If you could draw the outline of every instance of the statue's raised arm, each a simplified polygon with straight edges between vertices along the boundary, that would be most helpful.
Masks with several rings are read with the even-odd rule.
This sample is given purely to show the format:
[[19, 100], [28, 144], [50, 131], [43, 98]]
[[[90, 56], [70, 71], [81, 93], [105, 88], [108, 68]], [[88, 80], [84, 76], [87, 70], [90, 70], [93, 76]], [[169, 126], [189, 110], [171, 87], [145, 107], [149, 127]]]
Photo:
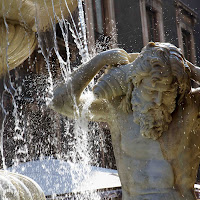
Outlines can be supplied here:
[[[81, 106], [84, 102], [83, 103], [84, 100], [79, 98], [85, 88], [97, 73], [106, 65], [124, 65], [129, 63], [129, 59], [131, 61], [135, 58], [135, 54], [127, 54], [125, 50], [119, 49], [114, 49], [108, 51], [102, 52], [97, 55], [94, 57], [89, 61], [81, 66], [75, 71], [72, 73], [68, 81], [57, 87], [54, 91], [54, 97], [51, 105], [54, 110], [69, 117], [74, 117], [75, 113], [75, 107], [81, 107]], [[95, 108], [96, 110], [100, 115], [100, 110], [105, 108], [105, 104], [101, 102], [103, 101], [97, 100], [92, 107], [93, 108], [92, 112], [95, 112]]]

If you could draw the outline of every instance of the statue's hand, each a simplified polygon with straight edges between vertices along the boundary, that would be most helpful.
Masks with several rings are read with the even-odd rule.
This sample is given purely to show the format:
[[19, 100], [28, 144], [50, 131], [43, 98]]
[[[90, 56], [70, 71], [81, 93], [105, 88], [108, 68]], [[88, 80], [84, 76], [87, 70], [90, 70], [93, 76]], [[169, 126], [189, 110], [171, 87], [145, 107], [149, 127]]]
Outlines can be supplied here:
[[125, 65], [129, 63], [129, 55], [125, 50], [121, 49], [114, 49], [106, 51], [100, 53], [100, 55], [105, 63], [105, 64], [110, 65]]

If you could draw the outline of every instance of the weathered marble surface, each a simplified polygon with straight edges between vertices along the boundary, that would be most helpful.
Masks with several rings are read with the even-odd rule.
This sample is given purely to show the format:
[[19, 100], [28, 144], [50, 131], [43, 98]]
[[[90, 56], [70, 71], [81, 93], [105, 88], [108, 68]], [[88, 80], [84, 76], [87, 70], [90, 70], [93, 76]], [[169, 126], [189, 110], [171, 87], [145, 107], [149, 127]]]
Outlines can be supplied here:
[[[33, 32], [24, 28], [24, 27], [19, 24], [7, 23], [5, 27], [5, 22], [1, 21], [0, 22], [0, 51], [0, 77], [8, 71], [13, 69], [17, 66], [19, 65], [29, 57], [34, 50], [37, 44], [37, 40], [36, 37], [35, 32]], [[7, 30], [6, 28], [7, 25]]]
[[44, 194], [40, 187], [36, 182], [31, 179], [27, 177], [16, 173], [12, 173], [7, 171], [0, 170], [0, 199], [5, 200], [5, 199], [10, 200], [44, 200], [46, 199]]
[[[53, 21], [50, 20], [55, 20], [62, 19], [62, 15], [66, 18], [69, 14], [69, 10], [70, 12], [74, 11], [77, 6], [77, 0], [53, 0], [53, 4], [52, 6], [52, 1], [42, 0], [14, 0], [16, 1], [10, 0], [3, 0], [0, 4], [0, 17], [3, 21], [4, 17], [7, 20], [12, 22], [16, 24], [20, 24], [25, 27], [32, 30], [34, 32], [41, 31], [45, 31], [51, 27]], [[58, 17], [57, 19], [55, 18]]]
[[[57, 87], [54, 92], [54, 98], [51, 105], [53, 109], [62, 114], [72, 118], [76, 117], [76, 104], [82, 111], [82, 106], [86, 100], [81, 95], [83, 90], [104, 65], [110, 65], [107, 74], [103, 75], [101, 79], [94, 88], [94, 93], [96, 97], [89, 109], [87, 117], [90, 120], [101, 121], [105, 121], [109, 124], [111, 132], [114, 151], [123, 191], [123, 199], [142, 200], [179, 200], [183, 199], [194, 200], [193, 185], [195, 181], [200, 159], [200, 124], [199, 111], [200, 88], [192, 89], [190, 83], [190, 79], [196, 81], [200, 80], [200, 69], [187, 61], [186, 61], [179, 49], [170, 44], [164, 43], [150, 43], [138, 54], [128, 54], [124, 50], [118, 49], [102, 52], [72, 73], [71, 78], [68, 82]], [[117, 83], [113, 78], [117, 75]], [[113, 72], [112, 68], [116, 68]]]
[[37, 40], [36, 33], [44, 32], [52, 29], [53, 24], [57, 23], [59, 19], [66, 18], [69, 14], [69, 12], [73, 12], [77, 6], [77, 0], [59, 0], [53, 1], [53, 6], [51, 0], [46, 1], [42, 0], [2, 0], [0, 4], [0, 68], [0, 76], [5, 73], [9, 70], [11, 70], [19, 65], [31, 55], [35, 48], [37, 44]]

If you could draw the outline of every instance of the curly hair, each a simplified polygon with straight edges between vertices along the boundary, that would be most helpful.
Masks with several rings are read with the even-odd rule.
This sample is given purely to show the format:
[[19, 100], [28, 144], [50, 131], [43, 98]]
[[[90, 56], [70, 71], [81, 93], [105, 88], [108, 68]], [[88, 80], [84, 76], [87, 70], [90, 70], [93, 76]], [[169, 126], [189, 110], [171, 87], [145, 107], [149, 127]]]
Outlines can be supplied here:
[[120, 106], [123, 110], [127, 111], [131, 111], [131, 101], [133, 88], [139, 86], [142, 80], [146, 77], [152, 76], [153, 85], [158, 81], [162, 80], [163, 77], [168, 77], [172, 75], [173, 79], [172, 84], [177, 84], [178, 88], [177, 94], [177, 101], [179, 105], [186, 94], [190, 92], [191, 88], [190, 78], [186, 70], [188, 66], [184, 57], [180, 49], [173, 45], [169, 43], [150, 42], [148, 45], [143, 48], [140, 54], [137, 58], [131, 65], [132, 69], [132, 73], [128, 76], [127, 80], [128, 84], [128, 90], [125, 98]]

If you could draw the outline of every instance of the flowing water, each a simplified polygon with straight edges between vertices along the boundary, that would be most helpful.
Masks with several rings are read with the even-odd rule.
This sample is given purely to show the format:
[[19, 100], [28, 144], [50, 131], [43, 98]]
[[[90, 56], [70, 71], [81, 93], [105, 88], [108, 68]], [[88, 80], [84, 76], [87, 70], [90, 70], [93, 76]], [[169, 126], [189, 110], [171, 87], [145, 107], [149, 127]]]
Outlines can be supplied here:
[[[0, 135], [1, 167], [5, 170], [11, 167], [14, 172], [19, 163], [37, 160], [45, 160], [57, 159], [72, 163], [76, 163], [80, 166], [71, 170], [71, 179], [73, 183], [79, 185], [82, 179], [86, 180], [91, 172], [90, 165], [95, 163], [95, 159], [98, 158], [102, 147], [98, 146], [102, 141], [103, 136], [99, 130], [97, 134], [98, 124], [87, 122], [85, 115], [93, 99], [90, 89], [93, 85], [93, 81], [84, 92], [88, 99], [81, 114], [77, 107], [78, 118], [74, 120], [70, 120], [57, 114], [47, 107], [52, 98], [53, 94], [53, 89], [59, 82], [63, 81], [67, 82], [72, 71], [76, 69], [77, 65], [72, 64], [71, 57], [71, 52], [69, 39], [71, 35], [78, 51], [79, 65], [87, 62], [91, 57], [88, 51], [88, 42], [86, 36], [86, 28], [82, 0], [78, 0], [78, 18], [75, 20], [65, 0], [65, 5], [69, 13], [69, 20], [65, 19], [61, 11], [62, 19], [58, 21], [58, 25], [55, 27], [55, 20], [57, 20], [57, 16], [54, 12], [54, 16], [51, 20], [53, 31], [46, 33], [37, 32], [38, 46], [37, 54], [44, 59], [42, 67], [46, 73], [33, 73], [35, 68], [39, 70], [37, 64], [40, 60], [37, 56], [28, 58], [21, 68], [14, 71], [9, 72], [9, 66], [7, 63], [7, 75], [2, 79], [1, 98], [1, 124]], [[57, 27], [58, 27], [64, 41], [65, 53], [65, 59], [60, 52], [57, 37]], [[98, 193], [84, 192], [84, 195], [77, 195], [77, 199], [87, 199], [87, 194], [89, 199], [99, 199]], [[63, 176], [68, 169], [61, 161], [57, 173]], [[60, 188], [59, 184], [63, 184], [66, 188], [70, 186], [58, 181], [56, 188]], [[6, 15], [4, 19], [8, 36], [10, 30], [6, 23]], [[48, 167], [43, 166], [46, 173], [50, 173]], [[55, 196], [56, 191], [51, 191], [51, 195]], [[55, 77], [56, 72], [59, 71], [59, 76]], [[27, 171], [23, 167], [20, 172]], [[54, 2], [52, 1], [52, 7], [54, 11]], [[24, 68], [27, 69], [22, 77], [23, 72]], [[77, 174], [82, 174], [78, 179]], [[96, 156], [93, 150], [96, 149]]]

